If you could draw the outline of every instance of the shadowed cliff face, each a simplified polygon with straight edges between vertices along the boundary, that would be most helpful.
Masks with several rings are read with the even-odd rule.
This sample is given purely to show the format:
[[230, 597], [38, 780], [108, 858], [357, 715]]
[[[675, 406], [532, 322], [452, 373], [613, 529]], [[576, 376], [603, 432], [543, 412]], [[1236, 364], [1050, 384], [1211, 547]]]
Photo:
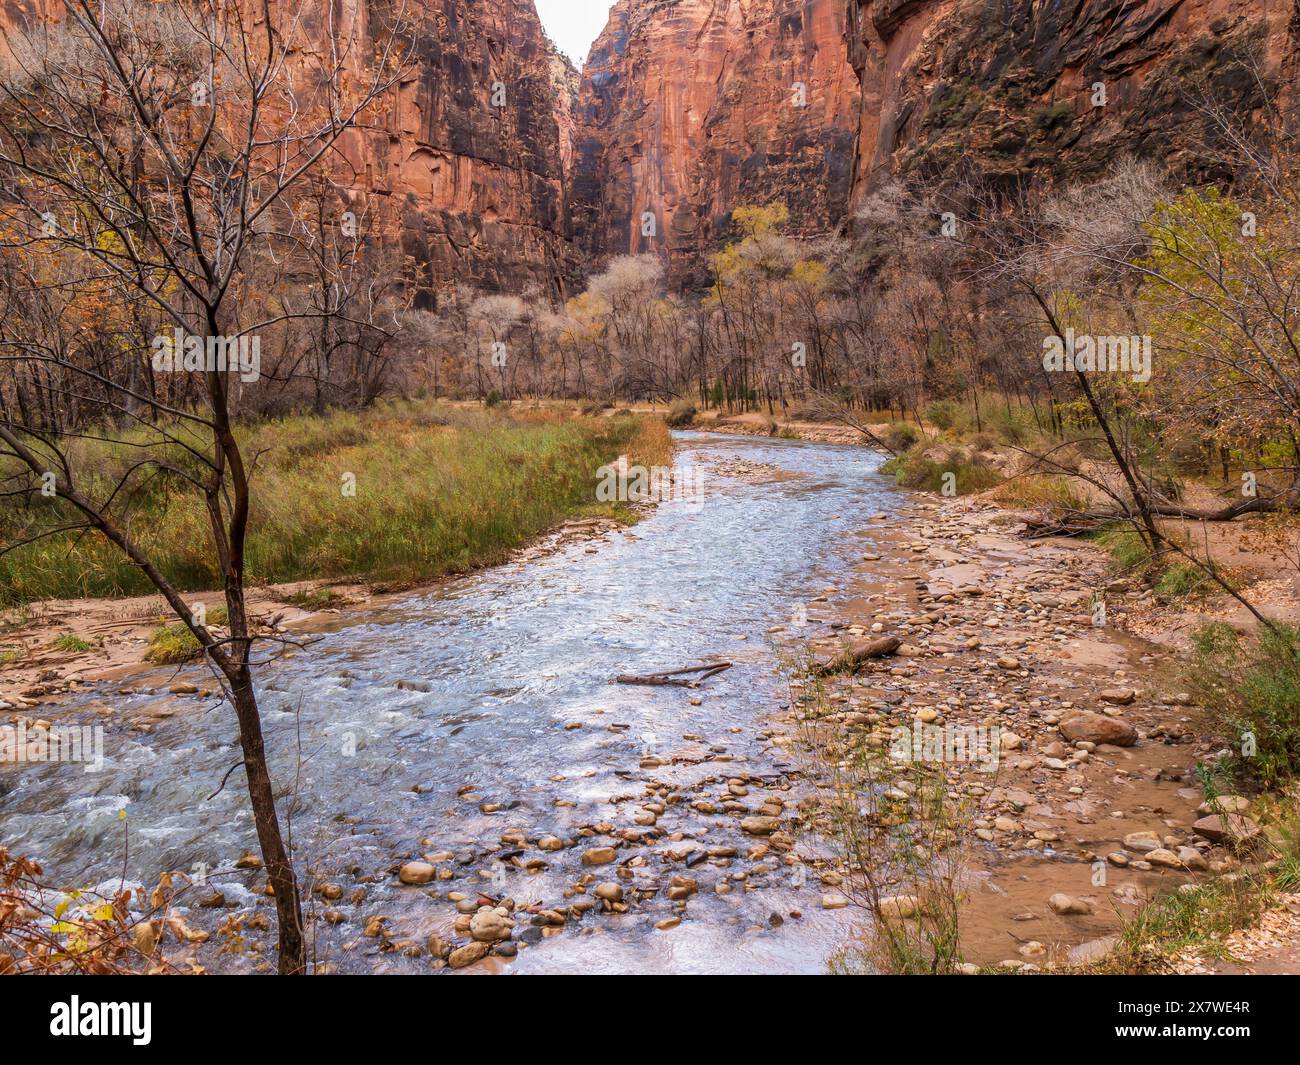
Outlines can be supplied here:
[[1217, 134], [1197, 105], [1208, 98], [1248, 116], [1295, 79], [1295, 0], [1074, 0], [1062, 4], [1032, 0], [850, 0], [849, 47], [863, 90], [855, 192], [869, 189], [894, 172], [907, 177], [950, 178], [964, 167], [1013, 185], [1027, 179], [1048, 182], [1093, 176], [1123, 155], [1155, 158], [1193, 180], [1230, 177]]
[[[370, 61], [366, 53], [388, 39], [393, 17], [406, 21], [411, 63], [399, 86], [364, 116], [363, 128], [344, 133], [331, 173], [368, 229], [425, 267], [433, 288], [443, 290], [460, 282], [487, 289], [521, 291], [531, 286], [556, 298], [565, 294], [578, 266], [567, 217], [564, 162], [569, 144], [577, 74], [547, 41], [532, 0], [443, 0], [403, 5], [394, 0], [344, 0], [335, 7], [313, 3], [294, 5], [308, 41], [328, 42], [332, 32], [357, 67]], [[60, 0], [0, 0], [0, 29], [64, 17]], [[355, 30], [364, 46], [346, 39]], [[494, 107], [494, 85], [503, 89]], [[369, 75], [358, 69], [358, 82]]]
[[[428, 265], [437, 288], [463, 283], [489, 289], [520, 291], [531, 286], [558, 298], [567, 292], [576, 264], [567, 218], [562, 125], [569, 122], [572, 71], [547, 42], [532, 0], [440, 0], [405, 12], [415, 23], [412, 66], [395, 93], [371, 116], [370, 128], [349, 133], [343, 150], [355, 174], [349, 184], [366, 205], [378, 213], [383, 234], [400, 236], [403, 252]], [[382, 37], [387, 15], [398, 7], [368, 0], [373, 38]]]
[[588, 259], [653, 251], [667, 253], [675, 280], [688, 283], [702, 278], [706, 256], [725, 232], [730, 211], [739, 204], [783, 201], [790, 207], [794, 231], [814, 234], [834, 229], [847, 211], [859, 110], [857, 81], [850, 67], [844, 33], [847, 8], [843, 0], [619, 0], [587, 63], [580, 92], [571, 197], [575, 239]]

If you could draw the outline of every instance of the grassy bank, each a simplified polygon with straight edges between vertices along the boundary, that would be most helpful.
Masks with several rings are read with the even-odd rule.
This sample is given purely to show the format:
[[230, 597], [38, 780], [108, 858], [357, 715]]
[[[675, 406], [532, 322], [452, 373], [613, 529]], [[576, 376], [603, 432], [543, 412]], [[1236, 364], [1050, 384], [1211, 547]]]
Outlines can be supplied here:
[[[662, 421], [632, 417], [569, 418], [540, 412], [485, 413], [414, 402], [387, 404], [365, 412], [289, 418], [240, 427], [243, 454], [255, 460], [247, 574], [250, 584], [344, 577], [389, 583], [418, 582], [497, 561], [522, 543], [568, 517], [590, 514], [628, 517], [625, 506], [596, 503], [597, 469], [622, 454], [645, 466], [671, 463], [671, 439]], [[0, 555], [0, 605], [13, 606], [41, 599], [148, 594], [153, 591], [146, 578], [95, 533], [57, 535]], [[120, 496], [114, 513], [172, 581], [189, 592], [218, 586], [202, 499], [177, 476], [135, 474], [130, 507]], [[82, 440], [76, 448], [81, 491], [106, 499], [119, 478], [140, 459], [144, 433], [113, 444]], [[26, 513], [11, 506], [0, 516], [0, 544], [12, 543], [21, 532], [48, 525], [54, 515], [38, 508], [64, 506], [39, 500]], [[179, 448], [170, 448], [168, 459], [185, 462]]]

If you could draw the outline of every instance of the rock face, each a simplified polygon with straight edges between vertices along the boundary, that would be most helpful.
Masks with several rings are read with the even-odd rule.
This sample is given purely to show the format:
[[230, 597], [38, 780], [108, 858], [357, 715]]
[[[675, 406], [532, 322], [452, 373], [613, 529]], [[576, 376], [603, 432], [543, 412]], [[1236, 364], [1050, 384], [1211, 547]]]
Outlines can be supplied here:
[[[359, 218], [374, 219], [373, 236], [402, 250], [426, 269], [432, 289], [443, 290], [460, 283], [493, 290], [522, 291], [530, 285], [558, 299], [569, 291], [578, 266], [567, 216], [565, 162], [572, 148], [572, 117], [579, 75], [547, 39], [532, 0], [430, 0], [401, 9], [411, 61], [401, 83], [363, 117], [362, 127], [344, 133], [330, 176], [341, 186]], [[349, 75], [360, 85], [369, 80], [368, 57], [388, 41], [396, 6], [381, 0], [350, 0], [337, 7], [313, 1], [291, 8], [301, 41], [325, 42], [335, 33], [341, 52], [351, 55]], [[56, 0], [0, 0], [0, 30], [61, 18], [63, 6]], [[304, 55], [304, 82], [310, 85], [313, 59]]]
[[[1266, 96], [1291, 93], [1297, 65], [1295, 5], [1256, 0], [1084, 0], [1064, 5], [1026, 0], [850, 0], [850, 57], [863, 82], [855, 190], [859, 195], [894, 175], [949, 179], [964, 167], [1014, 186], [1027, 178], [1046, 182], [1093, 176], [1126, 154], [1163, 160], [1177, 173], [1199, 180], [1229, 177], [1220, 138], [1195, 105], [1205, 92], [1242, 116], [1259, 109]], [[1257, 62], [1263, 84], [1250, 69]]]
[[704, 275], [706, 254], [727, 231], [730, 212], [738, 205], [782, 201], [791, 209], [791, 232], [814, 234], [835, 230], [847, 212], [859, 115], [858, 83], [847, 58], [845, 0], [618, 0], [588, 59], [580, 91], [571, 199], [575, 237], [582, 252], [594, 262], [619, 254], [666, 253], [676, 281], [699, 281]]
[[[395, 93], [372, 115], [368, 128], [350, 133], [342, 149], [355, 175], [351, 181], [354, 198], [377, 211], [381, 232], [417, 262], [427, 264], [435, 289], [463, 283], [487, 289], [520, 291], [531, 285], [558, 298], [566, 293], [576, 265], [566, 211], [565, 160], [574, 73], [545, 37], [533, 0], [438, 0], [405, 11], [414, 26], [411, 70]], [[384, 39], [383, 4], [366, 0], [371, 38]]]

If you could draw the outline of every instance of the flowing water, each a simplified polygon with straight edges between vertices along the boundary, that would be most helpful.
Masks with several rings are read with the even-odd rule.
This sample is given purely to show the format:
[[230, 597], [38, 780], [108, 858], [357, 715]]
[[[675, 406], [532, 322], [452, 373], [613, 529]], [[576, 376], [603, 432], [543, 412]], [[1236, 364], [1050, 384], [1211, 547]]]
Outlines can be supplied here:
[[[728, 778], [750, 777], [748, 803], [756, 813], [766, 790], [788, 787], [792, 757], [764, 731], [785, 697], [773, 641], [797, 637], [802, 605], [840, 583], [864, 550], [868, 516], [898, 507], [898, 497], [866, 450], [824, 444], [680, 433], [677, 463], [704, 470], [704, 498], [666, 501], [635, 527], [539, 559], [462, 577], [389, 607], [342, 618], [335, 629], [261, 671], [260, 699], [283, 812], [290, 812], [298, 862], [316, 878], [344, 885], [346, 922], [333, 929], [319, 922], [318, 953], [343, 971], [429, 971], [429, 958], [407, 958], [360, 934], [367, 916], [385, 914], [391, 938], [421, 941], [455, 921], [449, 888], [562, 908], [566, 889], [588, 871], [613, 881], [615, 865], [586, 870], [578, 860], [585, 849], [629, 828], [650, 780], [669, 783], [684, 796], [658, 819], [662, 836], [625, 843], [618, 856], [642, 855], [625, 886], [666, 887], [672, 874], [694, 876], [701, 884], [679, 927], [657, 932], [653, 923], [677, 912], [661, 891], [623, 914], [595, 915], [521, 950], [506, 972], [819, 972], [847, 932], [845, 913], [821, 910], [821, 884], [800, 878], [773, 856], [751, 861], [735, 813], [700, 814], [689, 803], [725, 792]], [[193, 700], [147, 735], [110, 725], [100, 773], [72, 765], [36, 766], [8, 776], [0, 804], [0, 839], [13, 850], [39, 857], [61, 883], [91, 884], [122, 875], [151, 883], [160, 869], [203, 869], [231, 904], [251, 905], [258, 879], [232, 863], [256, 844], [239, 770], [212, 796], [239, 756], [232, 714], [224, 704]], [[736, 665], [697, 690], [611, 684], [617, 674], [654, 672], [723, 657]], [[394, 863], [448, 851], [456, 879], [431, 885], [443, 899], [395, 883]], [[108, 688], [80, 698], [113, 705], [123, 721], [164, 700], [171, 673], [161, 673], [151, 694], [120, 696]], [[666, 851], [736, 846], [738, 858], [687, 865]], [[585, 827], [596, 833], [561, 852], [540, 852], [539, 835], [575, 836]], [[716, 468], [735, 459], [776, 467], [754, 476], [734, 477]], [[248, 963], [207, 952], [201, 960], [212, 969], [239, 969]], [[518, 868], [514, 856], [547, 861], [540, 873]], [[212, 928], [211, 912], [194, 909], [191, 920]], [[519, 829], [528, 843], [501, 843], [509, 829]], [[346, 897], [359, 885], [367, 897], [355, 908]], [[727, 895], [713, 889], [724, 878], [735, 886]]]

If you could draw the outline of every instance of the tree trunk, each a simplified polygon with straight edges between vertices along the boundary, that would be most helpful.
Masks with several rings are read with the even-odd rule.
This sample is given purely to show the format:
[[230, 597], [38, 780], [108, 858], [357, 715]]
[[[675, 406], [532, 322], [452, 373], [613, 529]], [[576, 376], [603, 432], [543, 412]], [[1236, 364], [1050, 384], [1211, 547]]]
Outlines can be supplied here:
[[306, 973], [306, 951], [301, 903], [296, 876], [282, 836], [275, 807], [274, 792], [267, 763], [259, 713], [249, 670], [243, 666], [232, 680], [232, 694], [239, 724], [248, 790], [260, 847], [275, 899], [279, 932], [279, 972], [283, 975], [301, 975]]

